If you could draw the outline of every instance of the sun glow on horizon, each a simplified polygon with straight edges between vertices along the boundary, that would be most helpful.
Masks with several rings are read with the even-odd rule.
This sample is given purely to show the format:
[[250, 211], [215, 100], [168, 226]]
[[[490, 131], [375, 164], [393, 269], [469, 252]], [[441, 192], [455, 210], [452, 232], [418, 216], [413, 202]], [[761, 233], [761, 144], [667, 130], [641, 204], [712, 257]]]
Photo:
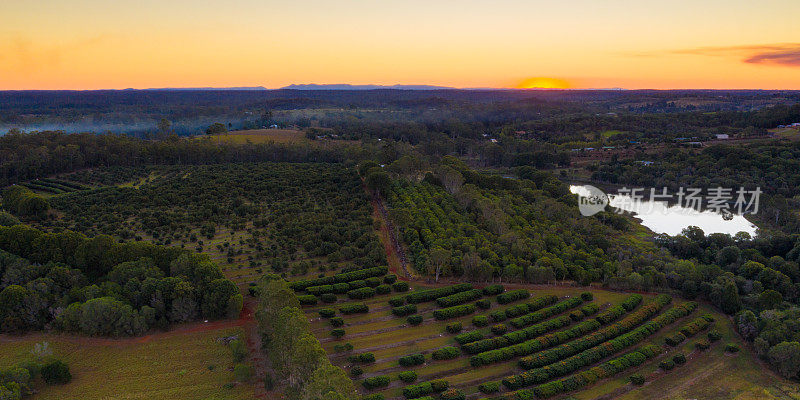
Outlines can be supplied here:
[[366, 2], [359, 0], [296, 0], [291, 2], [267, 0], [232, 0], [224, 5], [213, 1], [101, 0], [0, 1], [0, 90], [49, 89], [122, 89], [126, 88], [259, 86], [277, 88], [300, 82], [431, 85], [465, 88], [577, 89], [582, 88], [670, 89], [800, 89], [800, 39], [797, 34], [796, 15], [800, 14], [800, 0], [767, 0], [752, 2], [677, 0], [671, 2], [571, 0], [560, 2], [540, 0], [504, 0], [497, 2], [463, 1], [456, 7], [449, 1]]
[[516, 88], [521, 89], [567, 89], [573, 87], [568, 81], [561, 79], [556, 78], [540, 77], [532, 77], [524, 80], [517, 85]]

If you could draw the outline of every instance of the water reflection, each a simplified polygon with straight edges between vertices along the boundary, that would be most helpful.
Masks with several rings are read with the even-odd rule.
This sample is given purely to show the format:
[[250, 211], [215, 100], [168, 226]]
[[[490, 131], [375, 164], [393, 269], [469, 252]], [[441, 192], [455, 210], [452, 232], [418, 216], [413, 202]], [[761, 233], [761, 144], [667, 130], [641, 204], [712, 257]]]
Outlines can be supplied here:
[[[676, 205], [669, 205], [665, 202], [635, 199], [629, 196], [609, 194], [609, 205], [631, 212], [640, 211], [634, 216], [642, 221], [640, 223], [654, 232], [672, 235], [680, 234], [683, 229], [689, 226], [699, 226], [706, 234], [715, 233], [723, 233], [734, 235], [741, 231], [749, 233], [751, 236], [755, 236], [757, 227], [740, 215], [734, 215], [729, 219], [723, 218], [722, 214], [709, 210], [701, 211]], [[588, 195], [588, 189], [583, 185], [570, 185], [570, 193]]]

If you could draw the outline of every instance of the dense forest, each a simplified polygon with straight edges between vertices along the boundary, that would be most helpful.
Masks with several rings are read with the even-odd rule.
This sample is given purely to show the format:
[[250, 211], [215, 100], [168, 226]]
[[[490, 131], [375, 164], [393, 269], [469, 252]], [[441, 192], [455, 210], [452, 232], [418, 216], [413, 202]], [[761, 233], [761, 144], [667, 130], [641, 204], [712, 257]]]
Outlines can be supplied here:
[[159, 246], [143, 242], [119, 243], [110, 236], [87, 237], [75, 232], [47, 233], [22, 225], [0, 227], [0, 300], [0, 332], [11, 332], [48, 329], [78, 332], [89, 335], [109, 335], [116, 336], [139, 335], [153, 328], [165, 329], [172, 323], [195, 320], [199, 318], [214, 319], [238, 316], [244, 301], [237, 287], [222, 275], [220, 268], [205, 257], [178, 248]]

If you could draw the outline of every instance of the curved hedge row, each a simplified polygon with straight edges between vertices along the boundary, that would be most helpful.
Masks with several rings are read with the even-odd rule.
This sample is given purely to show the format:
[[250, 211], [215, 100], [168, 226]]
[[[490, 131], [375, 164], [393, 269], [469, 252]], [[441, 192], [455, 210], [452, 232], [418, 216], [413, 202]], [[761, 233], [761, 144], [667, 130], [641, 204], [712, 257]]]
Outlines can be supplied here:
[[492, 319], [496, 322], [501, 322], [506, 320], [506, 319], [518, 317], [541, 309], [547, 306], [555, 304], [558, 300], [558, 297], [553, 295], [548, 295], [544, 296], [538, 297], [531, 301], [523, 304], [519, 304], [491, 314]]
[[543, 320], [551, 316], [559, 314], [569, 309], [571, 309], [583, 304], [583, 300], [579, 297], [575, 297], [559, 302], [554, 305], [535, 312], [530, 313], [510, 320], [509, 323], [513, 326], [518, 329], [528, 326]]
[[519, 300], [526, 299], [530, 297], [530, 293], [525, 289], [518, 289], [507, 292], [503, 293], [497, 296], [497, 302], [500, 304], [507, 304]]
[[406, 367], [414, 366], [419, 365], [424, 363], [425, 359], [423, 354], [419, 353], [418, 354], [414, 354], [401, 357], [398, 361], [401, 366]]
[[448, 296], [437, 298], [436, 302], [439, 307], [449, 307], [469, 302], [480, 298], [483, 296], [483, 292], [478, 289], [473, 289], [471, 290], [465, 291], [453, 294]]
[[[463, 344], [464, 350], [470, 354], [475, 354], [505, 347], [532, 339], [534, 339], [552, 330], [567, 326], [574, 322], [572, 317], [568, 315], [563, 315], [535, 325], [503, 334], [502, 336], [475, 341]], [[591, 315], [596, 311], [596, 307], [583, 307], [578, 312], [584, 317]], [[531, 354], [529, 353], [523, 355]]]
[[484, 338], [484, 334], [477, 330], [456, 335], [454, 338], [457, 343], [463, 346], [468, 343], [473, 342], [480, 340]]
[[398, 378], [403, 382], [408, 383], [414, 382], [417, 379], [418, 375], [415, 371], [403, 371], [398, 374]]
[[538, 398], [548, 398], [561, 393], [573, 391], [595, 383], [600, 380], [613, 376], [625, 370], [642, 364], [660, 353], [660, 347], [651, 344], [608, 361], [588, 370], [579, 373], [569, 377], [549, 382], [535, 387], [531, 390], [525, 388], [516, 394], [519, 399], [524, 399], [531, 398], [530, 393], [524, 392], [531, 392]]
[[554, 363], [616, 338], [629, 333], [635, 329], [640, 330], [647, 325], [636, 327], [659, 313], [665, 306], [671, 302], [671, 297], [667, 295], [659, 295], [651, 302], [645, 305], [625, 318], [596, 332], [538, 354], [520, 359], [518, 363], [523, 369], [533, 369]]
[[362, 385], [366, 389], [370, 390], [374, 389], [388, 386], [390, 382], [390, 377], [386, 375], [378, 376], [367, 378], [362, 381]]
[[683, 326], [679, 329], [680, 333], [687, 337], [693, 336], [699, 332], [705, 330], [710, 326], [714, 319], [710, 314], [704, 314]]
[[302, 295], [297, 297], [298, 300], [301, 305], [315, 305], [319, 302], [317, 296], [311, 295]]
[[370, 277], [374, 277], [386, 275], [388, 272], [388, 267], [384, 266], [380, 266], [337, 274], [330, 276], [315, 278], [311, 279], [294, 281], [289, 283], [290, 288], [296, 291], [301, 291], [313, 286], [330, 285], [337, 283], [344, 283], [358, 280], [362, 280]]
[[[632, 331], [616, 338], [609, 340], [570, 357], [561, 357], [555, 362], [548, 363], [543, 367], [532, 369], [521, 374], [508, 377], [503, 380], [503, 384], [512, 389], [516, 389], [534, 384], [542, 383], [556, 377], [562, 376], [594, 363], [638, 343], [667, 325], [687, 315], [695, 310], [698, 304], [692, 302], [674, 307]], [[532, 363], [526, 361], [526, 365], [536, 365], [561, 354], [548, 354], [549, 358], [532, 359]], [[521, 366], [524, 361], [520, 360]]]
[[353, 299], [364, 299], [374, 297], [376, 293], [376, 290], [370, 287], [361, 287], [363, 288], [354, 289], [347, 292], [348, 298]]
[[438, 379], [414, 385], [410, 385], [403, 388], [403, 394], [406, 399], [415, 399], [429, 394], [443, 392], [449, 388], [449, 381]]
[[623, 315], [637, 307], [641, 302], [643, 298], [640, 294], [632, 294], [620, 304], [609, 308], [600, 313], [597, 317], [598, 321], [605, 325], [609, 324]]
[[420, 291], [416, 291], [406, 295], [406, 301], [411, 304], [416, 304], [435, 300], [442, 297], [465, 291], [472, 290], [473, 286], [468, 283], [462, 283], [445, 287]]
[[409, 304], [403, 306], [397, 307], [393, 307], [391, 311], [393, 315], [398, 316], [405, 316], [416, 313], [417, 311], [417, 306], [414, 304]]
[[327, 285], [314, 286], [306, 288], [306, 292], [313, 295], [334, 294], [341, 294], [346, 293], [352, 290], [368, 287], [374, 287], [379, 285], [379, 281], [369, 280], [374, 278], [368, 278], [370, 279], [357, 280], [349, 282], [338, 283]]
[[573, 355], [633, 330], [638, 325], [648, 320], [660, 312], [662, 308], [671, 302], [671, 297], [667, 295], [658, 295], [653, 301], [643, 306], [623, 319], [613, 324], [591, 334], [541, 353], [536, 355], [536, 357], [526, 357], [519, 360], [519, 365], [525, 369], [530, 369], [542, 366], [547, 365]]
[[483, 288], [483, 291], [484, 295], [488, 296], [492, 296], [497, 295], [503, 293], [505, 289], [503, 285], [499, 284], [493, 284]]
[[562, 331], [551, 333], [520, 343], [509, 346], [483, 352], [471, 357], [469, 362], [473, 366], [487, 365], [496, 362], [509, 360], [517, 357], [529, 355], [546, 348], [562, 343], [573, 338], [582, 336], [588, 333], [600, 328], [601, 324], [594, 319], [592, 319], [576, 325], [569, 329]]
[[340, 306], [339, 310], [341, 313], [346, 315], [358, 313], [367, 313], [369, 310], [368, 305], [361, 303], [357, 304], [351, 304]]
[[461, 355], [460, 350], [456, 347], [452, 346], [448, 346], [436, 350], [432, 352], [431, 357], [435, 360], [447, 360], [455, 358]]
[[490, 314], [490, 316], [494, 322], [501, 322], [509, 318], [513, 318], [522, 315], [536, 311], [546, 306], [556, 303], [558, 299], [558, 297], [554, 295], [547, 295], [538, 297], [526, 303], [514, 305], [503, 310], [496, 311]]
[[433, 314], [434, 318], [438, 320], [442, 320], [464, 316], [472, 313], [476, 311], [476, 307], [475, 304], [465, 304], [442, 309], [434, 310]]

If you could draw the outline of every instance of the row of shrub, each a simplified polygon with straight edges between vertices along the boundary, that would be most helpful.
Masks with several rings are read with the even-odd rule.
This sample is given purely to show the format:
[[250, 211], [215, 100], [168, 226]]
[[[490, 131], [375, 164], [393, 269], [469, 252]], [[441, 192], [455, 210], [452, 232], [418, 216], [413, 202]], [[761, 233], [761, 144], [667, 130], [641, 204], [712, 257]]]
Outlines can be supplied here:
[[480, 340], [485, 337], [482, 332], [476, 330], [456, 335], [454, 338], [457, 343], [463, 346], [468, 343]]
[[436, 350], [432, 352], [431, 357], [435, 360], [447, 360], [455, 358], [461, 355], [460, 350], [456, 347], [452, 346], [448, 346]]
[[673, 347], [676, 346], [682, 342], [686, 339], [685, 335], [679, 332], [676, 333], [665, 337], [664, 342], [668, 345]]
[[656, 356], [660, 351], [659, 347], [651, 344], [608, 361], [590, 369], [569, 377], [550, 382], [534, 387], [532, 390], [524, 389], [517, 393], [518, 399], [528, 398], [526, 392], [532, 392], [538, 398], [548, 398], [561, 393], [573, 391], [587, 386], [593, 384], [598, 381], [615, 375], [627, 369], [641, 365], [646, 361]]
[[659, 367], [664, 370], [668, 371], [674, 368], [675, 366], [684, 364], [687, 361], [685, 356], [683, 353], [679, 353], [675, 355], [670, 359], [664, 360], [659, 363]]
[[436, 299], [436, 302], [439, 307], [449, 307], [457, 305], [466, 303], [480, 298], [483, 296], [483, 292], [478, 289], [473, 289], [442, 297]]
[[667, 295], [658, 295], [653, 301], [645, 305], [625, 318], [600, 330], [570, 342], [540, 353], [535, 356], [529, 356], [519, 360], [519, 365], [525, 369], [530, 369], [547, 365], [578, 353], [609, 340], [613, 339], [632, 330], [638, 325], [648, 320], [661, 311], [662, 308], [671, 302], [671, 297]]
[[485, 296], [491, 296], [498, 295], [504, 292], [505, 289], [503, 285], [499, 284], [494, 284], [486, 286], [482, 290]]
[[393, 315], [403, 317], [401, 316], [406, 316], [417, 312], [417, 306], [414, 304], [409, 304], [398, 307], [393, 307], [391, 311]]
[[[575, 320], [571, 313], [570, 315], [563, 315], [538, 324], [521, 329], [506, 333], [499, 337], [485, 339], [463, 344], [465, 351], [470, 354], [475, 354], [512, 345], [536, 338], [550, 331], [570, 325]], [[598, 310], [596, 306], [594, 307], [583, 307], [577, 312], [582, 315], [581, 318], [591, 315]]]
[[518, 329], [534, 324], [552, 316], [559, 314], [569, 309], [572, 309], [584, 303], [580, 297], [573, 297], [560, 302], [554, 305], [535, 312], [511, 319], [509, 322], [512, 326]]
[[679, 329], [680, 332], [687, 337], [693, 336], [701, 331], [706, 330], [711, 324], [714, 320], [713, 316], [709, 314], [705, 314], [701, 316], [686, 324]]
[[370, 298], [375, 296], [376, 290], [371, 287], [361, 287], [363, 288], [354, 289], [347, 292], [348, 299], [353, 299], [357, 300]]
[[688, 338], [709, 327], [714, 319], [710, 314], [705, 314], [684, 325], [675, 333], [666, 337], [665, 339], [665, 343], [670, 346], [676, 346]]
[[405, 383], [410, 383], [416, 381], [416, 380], [418, 376], [416, 372], [414, 371], [404, 371], [398, 374], [399, 381], [400, 380]]
[[494, 322], [501, 322], [509, 318], [513, 318], [522, 315], [536, 311], [546, 306], [556, 303], [558, 299], [558, 297], [554, 295], [544, 295], [546, 296], [535, 297], [532, 301], [511, 306], [503, 310], [496, 311], [490, 314], [490, 316]]
[[621, 304], [611, 307], [610, 307], [602, 312], [596, 317], [600, 323], [606, 325], [614, 321], [624, 314], [633, 310], [641, 303], [643, 296], [639, 294], [634, 294], [627, 297]]
[[337, 283], [342, 283], [366, 279], [368, 278], [386, 275], [388, 271], [388, 267], [384, 266], [380, 266], [343, 273], [335, 274], [335, 275], [316, 278], [295, 281], [289, 283], [290, 288], [296, 291], [300, 291], [305, 290], [310, 287], [324, 285], [331, 285]]
[[314, 295], [299, 295], [301, 296], [297, 296], [297, 298], [301, 305], [313, 305], [317, 304], [319, 299]]
[[347, 315], [351, 314], [362, 313], [366, 313], [369, 311], [369, 307], [365, 304], [361, 303], [357, 303], [355, 304], [349, 304], [339, 307], [339, 311], [343, 314]]
[[460, 322], [452, 322], [454, 323], [447, 324], [445, 329], [448, 333], [455, 334], [459, 332], [463, 329], [462, 323]]
[[374, 288], [380, 286], [382, 282], [380, 278], [372, 277], [367, 279], [338, 283], [327, 285], [314, 286], [306, 288], [306, 292], [313, 295], [332, 294], [343, 294], [353, 290], [365, 288]]
[[553, 378], [565, 375], [597, 362], [620, 351], [639, 343], [665, 326], [689, 314], [697, 307], [697, 303], [686, 303], [680, 306], [674, 307], [630, 332], [567, 358], [561, 358], [559, 362], [552, 362], [543, 367], [532, 369], [521, 374], [503, 379], [503, 384], [514, 389], [545, 382]]
[[389, 305], [393, 307], [397, 307], [401, 306], [405, 304], [405, 300], [403, 297], [397, 296], [398, 297], [393, 297], [388, 301]]
[[442, 320], [459, 317], [463, 316], [468, 315], [476, 311], [476, 304], [462, 304], [464, 305], [459, 305], [442, 309], [434, 310], [433, 314], [434, 318], [438, 320]]
[[371, 363], [375, 361], [375, 357], [373, 353], [369, 352], [365, 353], [362, 353], [348, 356], [348, 361], [351, 363], [363, 363], [361, 364]]
[[507, 304], [516, 301], [529, 298], [530, 294], [528, 290], [522, 289], [518, 289], [503, 293], [497, 296], [496, 300], [500, 304]]
[[406, 292], [409, 290], [409, 286], [408, 282], [403, 281], [399, 281], [392, 284], [392, 287], [395, 292]]
[[405, 297], [407, 302], [411, 304], [416, 304], [435, 300], [441, 297], [445, 297], [457, 293], [474, 289], [472, 285], [468, 283], [461, 283], [445, 287], [413, 292]]
[[439, 379], [408, 386], [402, 389], [405, 399], [415, 399], [431, 394], [443, 392], [449, 388], [449, 382], [445, 380]]
[[[573, 338], [582, 336], [588, 333], [600, 328], [600, 323], [594, 319], [592, 319], [576, 325], [567, 330], [550, 333], [543, 336], [536, 336], [532, 339], [516, 344], [482, 352], [471, 357], [470, 364], [475, 367], [483, 365], [488, 365], [497, 362], [509, 360], [517, 357], [526, 356], [567, 341]], [[566, 321], [572, 320], [565, 316]], [[542, 324], [549, 324], [549, 321]]]
[[488, 326], [489, 322], [488, 318], [484, 315], [477, 315], [472, 318], [472, 324], [476, 327], [483, 327]]
[[442, 400], [465, 400], [466, 396], [462, 391], [457, 389], [451, 388], [452, 389], [448, 389], [441, 393], [440, 398]]
[[[601, 323], [595, 319], [584, 321], [565, 330], [542, 335], [546, 332], [568, 325], [573, 317], [562, 316], [548, 321], [506, 334], [494, 344], [497, 348], [493, 350], [484, 351], [470, 358], [470, 363], [474, 366], [487, 365], [493, 363], [533, 354], [543, 349], [555, 346], [597, 330], [601, 328]], [[584, 306], [580, 309], [588, 312], [595, 312], [596, 308]], [[484, 343], [475, 347], [488, 345]]]
[[419, 365], [423, 364], [425, 361], [424, 355], [420, 353], [414, 354], [401, 357], [398, 361], [400, 366], [407, 367]]
[[378, 376], [367, 378], [362, 381], [362, 385], [365, 389], [370, 390], [385, 387], [389, 385], [390, 381], [389, 376], [385, 375]]

